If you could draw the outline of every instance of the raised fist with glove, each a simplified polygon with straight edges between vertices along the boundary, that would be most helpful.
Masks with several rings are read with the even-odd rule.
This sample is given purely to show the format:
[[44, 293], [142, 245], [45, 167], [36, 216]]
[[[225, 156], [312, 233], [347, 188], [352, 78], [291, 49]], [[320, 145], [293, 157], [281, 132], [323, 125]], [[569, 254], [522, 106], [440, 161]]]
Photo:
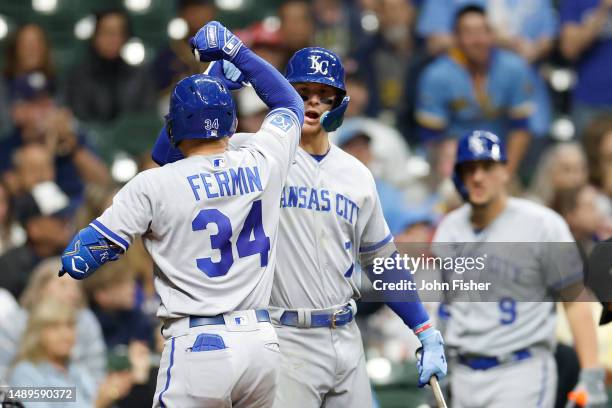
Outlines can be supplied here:
[[211, 21], [202, 27], [190, 41], [193, 52], [197, 59], [203, 62], [207, 62], [219, 60], [226, 60], [230, 61], [234, 59], [240, 49], [243, 45], [242, 41], [237, 37], [233, 33], [220, 23], [216, 21]]

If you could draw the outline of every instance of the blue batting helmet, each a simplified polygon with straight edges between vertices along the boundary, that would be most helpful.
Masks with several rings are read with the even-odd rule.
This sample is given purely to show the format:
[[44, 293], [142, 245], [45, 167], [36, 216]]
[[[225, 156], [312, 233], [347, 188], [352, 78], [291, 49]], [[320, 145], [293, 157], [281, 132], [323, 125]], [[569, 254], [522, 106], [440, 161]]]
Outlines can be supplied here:
[[459, 167], [464, 163], [478, 161], [492, 161], [505, 163], [507, 161], [505, 147], [503, 143], [499, 137], [491, 132], [480, 130], [476, 130], [465, 135], [460, 139], [458, 143], [456, 160], [453, 175], [453, 181], [458, 191], [465, 200], [468, 196], [468, 191], [461, 178]]
[[216, 140], [230, 136], [236, 131], [236, 112], [233, 99], [229, 90], [224, 86], [220, 80], [204, 74], [197, 74], [188, 77], [178, 82], [171, 96], [169, 113], [166, 117], [166, 126], [171, 142], [176, 146], [181, 140], [192, 139], [199, 139]]
[[320, 47], [308, 47], [297, 51], [291, 58], [288, 63], [285, 76], [289, 83], [318, 83], [331, 86], [337, 89], [341, 95], [340, 100], [346, 94], [345, 83], [344, 84], [345, 76], [344, 68], [338, 56], [331, 51]]

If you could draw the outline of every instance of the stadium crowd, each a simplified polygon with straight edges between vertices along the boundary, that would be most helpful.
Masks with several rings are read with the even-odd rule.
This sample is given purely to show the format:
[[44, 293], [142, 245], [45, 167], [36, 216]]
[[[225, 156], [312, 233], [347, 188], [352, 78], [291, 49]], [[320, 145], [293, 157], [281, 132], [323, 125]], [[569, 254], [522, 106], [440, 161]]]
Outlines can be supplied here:
[[[441, 217], [462, 203], [451, 182], [457, 138], [473, 129], [491, 130], [507, 142], [513, 194], [543, 203], [562, 215], [586, 256], [597, 242], [612, 237], [612, 26], [612, 1], [608, 0], [287, 0], [280, 3], [274, 15], [244, 27], [233, 27], [242, 40], [281, 71], [291, 54], [301, 48], [315, 45], [330, 48], [343, 58], [350, 103], [343, 126], [332, 136], [335, 143], [364, 163], [374, 174], [385, 217], [397, 242], [429, 242]], [[73, 66], [60, 70], [55, 63], [54, 47], [43, 27], [35, 21], [21, 21], [0, 44], [5, 55], [0, 82], [0, 272], [0, 383], [54, 385], [76, 384], [83, 392], [78, 406], [149, 406], [154, 390], [161, 347], [151, 261], [142, 244], [136, 245], [119, 261], [110, 264], [82, 284], [67, 277], [57, 278], [59, 256], [75, 232], [104, 210], [125, 178], [116, 174], [116, 156], [123, 153], [105, 145], [92, 129], [109, 126], [127, 115], [144, 113], [161, 118], [167, 110], [170, 91], [179, 79], [206, 69], [192, 57], [188, 39], [205, 23], [219, 15], [214, 0], [178, 0], [175, 13], [188, 27], [181, 39], [172, 39], [148, 61], [135, 65], [125, 61], [122, 51], [134, 34], [130, 11], [118, 8], [95, 10], [95, 25], [86, 54]], [[384, 310], [364, 304], [365, 317], [360, 318], [366, 342], [391, 361], [409, 358], [404, 344], [399, 352], [379, 344], [410, 343], [410, 339], [397, 338], [395, 320]], [[267, 111], [251, 87], [236, 92], [240, 132], [257, 131]], [[133, 135], [148, 142], [130, 154], [139, 171], [153, 166], [149, 151], [157, 134]], [[600, 341], [610, 379], [612, 375], [612, 337], [602, 331]], [[565, 389], [572, 390], [571, 378]]]

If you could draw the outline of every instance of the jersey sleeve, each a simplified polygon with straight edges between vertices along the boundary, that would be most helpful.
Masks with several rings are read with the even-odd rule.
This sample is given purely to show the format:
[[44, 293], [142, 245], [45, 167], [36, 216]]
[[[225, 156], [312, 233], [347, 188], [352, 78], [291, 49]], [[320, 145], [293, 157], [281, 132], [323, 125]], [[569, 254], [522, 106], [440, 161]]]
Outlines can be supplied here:
[[558, 292], [567, 287], [583, 281], [584, 269], [583, 261], [577, 245], [566, 223], [561, 217], [554, 213], [550, 213], [549, 216], [543, 219], [543, 242], [541, 250], [543, 251], [542, 260], [546, 284], [553, 292]]
[[373, 178], [370, 173], [369, 187], [370, 193], [360, 209], [356, 227], [359, 240], [359, 260], [362, 267], [369, 265], [373, 262], [374, 258], [387, 257], [391, 255], [396, 249], [391, 232], [383, 215], [382, 208]]
[[256, 151], [265, 157], [270, 157], [279, 164], [283, 172], [283, 181], [288, 171], [290, 166], [293, 161], [300, 138], [301, 132], [301, 127], [295, 114], [290, 110], [283, 108], [279, 108], [271, 111], [266, 117], [260, 129], [248, 142], [244, 142], [240, 147]]
[[538, 26], [539, 30], [537, 34], [537, 39], [554, 39], [558, 32], [558, 22], [556, 14], [552, 4], [551, 0], [544, 0], [542, 6], [538, 9], [537, 18], [539, 22]]
[[153, 192], [155, 191], [152, 186], [148, 181], [145, 173], [139, 174], [131, 180], [116, 194], [110, 207], [106, 209], [102, 215], [89, 224], [108, 239], [118, 245], [126, 252], [131, 243], [137, 236], [145, 234], [149, 228], [153, 218]]
[[419, 82], [416, 115], [417, 123], [423, 128], [435, 130], [444, 130], [447, 126], [450, 114], [447, 102], [447, 83], [441, 74], [439, 66], [434, 64], [427, 67]]

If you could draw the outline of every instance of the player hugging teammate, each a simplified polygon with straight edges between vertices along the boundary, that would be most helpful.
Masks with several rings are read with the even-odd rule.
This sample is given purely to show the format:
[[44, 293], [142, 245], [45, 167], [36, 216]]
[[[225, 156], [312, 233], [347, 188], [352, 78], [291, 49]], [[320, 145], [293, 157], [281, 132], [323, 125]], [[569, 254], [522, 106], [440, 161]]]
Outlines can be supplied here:
[[[397, 252], [387, 225], [383, 217], [373, 178], [369, 170], [354, 158], [329, 142], [328, 133], [339, 127], [349, 102], [344, 85], [344, 69], [339, 58], [329, 50], [313, 47], [297, 51], [288, 63], [286, 78], [300, 95], [305, 113], [300, 142], [278, 201], [275, 205], [280, 213], [274, 282], [269, 303], [269, 311], [280, 342], [281, 361], [274, 403], [274, 407], [370, 407], [372, 403], [371, 389], [365, 368], [365, 358], [360, 332], [354, 320], [356, 309], [354, 299], [359, 299], [358, 278], [355, 268], [357, 261], [369, 275], [375, 258], [396, 256]], [[418, 336], [423, 345], [424, 352], [418, 363], [420, 385], [426, 385], [432, 376], [443, 378], [447, 372], [441, 335], [432, 325], [422, 304], [417, 300], [410, 302], [387, 302], [390, 306]], [[221, 80], [227, 89], [238, 89], [248, 81], [252, 82], [261, 98], [266, 97], [234, 58], [212, 63], [208, 73]], [[173, 162], [183, 162], [183, 153], [170, 144], [166, 131], [162, 130], [153, 151], [153, 159], [163, 167]], [[230, 150], [256, 144], [261, 135], [236, 134], [230, 141]], [[194, 38], [192, 43], [198, 55], [206, 37], [207, 25]], [[408, 271], [393, 270], [383, 276], [412, 279]], [[205, 180], [198, 188], [208, 191]], [[264, 219], [270, 209], [264, 205]], [[228, 277], [236, 272], [229, 267]]]
[[141, 235], [145, 246], [156, 264], [155, 287], [162, 301], [157, 313], [163, 321], [164, 349], [161, 360], [153, 407], [269, 407], [273, 404], [280, 361], [279, 342], [267, 310], [275, 265], [281, 191], [298, 143], [304, 112], [303, 103], [295, 90], [277, 70], [243, 46], [239, 39], [216, 21], [205, 25], [191, 41], [201, 61], [232, 60], [247, 80], [251, 82], [270, 110], [261, 128], [249, 142], [227, 149], [228, 139], [236, 129], [236, 114], [231, 93], [221, 80], [208, 75], [194, 75], [179, 82], [173, 92], [166, 124], [166, 143], [173, 145], [185, 159], [140, 173], [119, 191], [108, 209], [75, 237], [62, 256], [63, 271], [78, 279], [86, 278], [105, 262], [114, 260], [127, 250], [136, 236]]

